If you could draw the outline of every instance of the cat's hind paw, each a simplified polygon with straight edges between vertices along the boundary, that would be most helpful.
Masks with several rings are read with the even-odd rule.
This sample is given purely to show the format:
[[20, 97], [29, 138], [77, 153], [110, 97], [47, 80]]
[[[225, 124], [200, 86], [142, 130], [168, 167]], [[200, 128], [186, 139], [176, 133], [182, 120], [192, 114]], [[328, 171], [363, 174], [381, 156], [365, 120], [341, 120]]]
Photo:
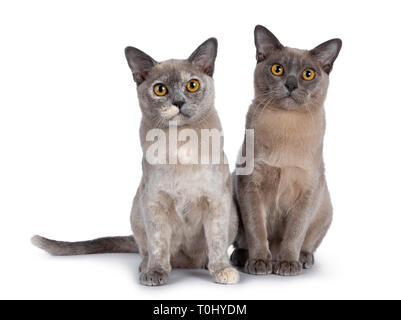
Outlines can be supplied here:
[[314, 255], [310, 253], [302, 252], [301, 252], [299, 261], [302, 265], [304, 269], [309, 269], [313, 267], [314, 263]]

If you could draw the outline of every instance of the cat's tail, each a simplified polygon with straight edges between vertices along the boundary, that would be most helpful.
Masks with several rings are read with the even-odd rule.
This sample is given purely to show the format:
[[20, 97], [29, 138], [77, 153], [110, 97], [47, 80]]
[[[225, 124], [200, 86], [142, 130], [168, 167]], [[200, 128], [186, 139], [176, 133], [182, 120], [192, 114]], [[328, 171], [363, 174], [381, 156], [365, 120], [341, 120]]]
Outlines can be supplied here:
[[64, 256], [81, 255], [111, 253], [139, 253], [138, 247], [133, 236], [117, 237], [109, 237], [96, 239], [94, 240], [78, 242], [67, 242], [51, 240], [37, 235], [31, 239], [32, 244], [42, 249], [55, 256]]

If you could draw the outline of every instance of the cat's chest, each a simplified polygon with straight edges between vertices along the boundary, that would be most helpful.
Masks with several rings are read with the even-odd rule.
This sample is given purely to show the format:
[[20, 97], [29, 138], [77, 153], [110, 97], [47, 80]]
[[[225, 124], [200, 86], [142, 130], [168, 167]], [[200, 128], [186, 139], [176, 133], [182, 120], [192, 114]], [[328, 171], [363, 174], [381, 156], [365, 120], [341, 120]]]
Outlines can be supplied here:
[[210, 168], [198, 168], [194, 170], [195, 169], [185, 170], [188, 174], [181, 174], [175, 178], [169, 186], [170, 192], [175, 199], [178, 207], [179, 207], [187, 202], [197, 202], [199, 198], [205, 196], [209, 197], [214, 195], [212, 183], [219, 184], [219, 173], [209, 169]]
[[193, 143], [189, 142], [187, 143], [179, 145], [175, 150], [174, 150], [170, 153], [173, 157], [177, 159], [177, 163], [184, 164], [182, 165], [198, 164], [199, 162], [199, 153], [198, 146]]
[[178, 176], [163, 186], [173, 200], [175, 211], [183, 225], [192, 226], [197, 225], [200, 223], [209, 202], [214, 202], [219, 201], [226, 192], [225, 186], [222, 182], [223, 178], [222, 174], [209, 168], [203, 168], [205, 169], [190, 170], [187, 174]]
[[145, 151], [145, 158], [148, 163], [152, 165], [195, 165], [201, 163], [200, 148], [197, 140], [194, 139], [184, 143], [176, 141], [162, 143], [148, 144]]
[[[323, 129], [322, 121], [312, 122], [314, 118], [303, 114], [294, 113], [290, 114], [282, 113], [275, 114], [270, 112], [263, 115], [253, 123], [255, 135], [255, 149], [256, 157], [261, 159], [271, 166], [276, 167], [298, 167], [307, 168], [313, 165], [315, 159], [315, 155], [322, 143]], [[317, 116], [316, 119], [321, 119]]]
[[206, 197], [209, 199], [219, 199], [221, 194], [227, 190], [224, 181], [224, 173], [222, 169], [216, 166], [206, 165], [178, 165], [159, 166], [157, 169], [153, 170], [149, 176], [149, 185], [153, 185], [153, 192], [163, 191], [167, 193], [173, 200], [178, 211], [182, 212], [188, 203], [197, 204], [202, 197]]
[[256, 160], [266, 165], [273, 167], [281, 168], [290, 167], [307, 167], [311, 161], [310, 155], [302, 151], [304, 150], [299, 150], [299, 146], [292, 147], [288, 145], [282, 144], [270, 144], [269, 141], [264, 141], [258, 144], [256, 152], [257, 156]]
[[298, 167], [286, 167], [282, 168], [272, 167], [264, 163], [259, 171], [263, 174], [259, 184], [264, 204], [268, 214], [273, 218], [280, 218], [282, 214], [287, 212], [290, 207], [291, 209], [299, 197], [310, 189], [314, 182], [315, 176], [308, 171]]

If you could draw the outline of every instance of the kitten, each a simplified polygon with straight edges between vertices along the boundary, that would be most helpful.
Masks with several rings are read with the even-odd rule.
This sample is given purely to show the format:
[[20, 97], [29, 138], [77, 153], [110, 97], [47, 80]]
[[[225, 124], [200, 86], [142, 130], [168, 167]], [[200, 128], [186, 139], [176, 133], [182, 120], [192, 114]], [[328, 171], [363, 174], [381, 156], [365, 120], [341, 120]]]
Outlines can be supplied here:
[[[140, 252], [143, 258], [140, 268], [140, 283], [149, 286], [157, 286], [167, 284], [171, 268], [208, 268], [216, 283], [229, 284], [238, 282], [239, 274], [230, 264], [227, 250], [237, 234], [238, 224], [238, 216], [232, 196], [231, 178], [221, 142], [216, 151], [221, 162], [200, 162], [190, 160], [199, 160], [197, 155], [203, 151], [202, 147], [209, 144], [209, 137], [202, 132], [209, 129], [221, 132], [221, 124], [214, 106], [214, 83], [212, 78], [217, 51], [217, 40], [213, 38], [203, 43], [187, 60], [171, 60], [159, 63], [143, 52], [133, 47], [126, 48], [126, 57], [136, 83], [142, 116], [140, 138], [144, 156], [142, 161], [143, 177], [134, 200], [131, 216], [133, 237], [104, 238], [87, 242], [70, 243], [53, 241], [37, 236], [33, 238], [33, 243], [55, 255], [67, 255], [114, 252]], [[166, 137], [166, 149], [155, 150], [154, 137], [160, 142]], [[186, 138], [194, 136], [200, 139], [200, 144], [189, 143]], [[179, 136], [178, 142], [171, 138], [175, 135]], [[175, 158], [171, 163], [165, 162]]]
[[243, 225], [235, 244], [236, 248], [232, 256], [233, 264], [244, 266], [247, 273], [259, 275], [273, 273], [284, 276], [300, 274], [302, 267], [309, 268], [314, 264], [314, 253], [327, 232], [332, 220], [332, 207], [325, 177], [322, 152], [325, 129], [325, 114], [323, 106], [329, 83], [329, 74], [342, 46], [341, 40], [334, 39], [324, 43], [310, 51], [294, 49], [283, 46], [273, 34], [261, 25], [255, 28], [255, 42], [257, 50], [257, 64], [254, 76], [255, 98], [247, 114], [246, 129], [254, 129], [254, 150], [255, 154], [254, 169], [252, 175], [234, 176], [234, 193], [240, 209]]

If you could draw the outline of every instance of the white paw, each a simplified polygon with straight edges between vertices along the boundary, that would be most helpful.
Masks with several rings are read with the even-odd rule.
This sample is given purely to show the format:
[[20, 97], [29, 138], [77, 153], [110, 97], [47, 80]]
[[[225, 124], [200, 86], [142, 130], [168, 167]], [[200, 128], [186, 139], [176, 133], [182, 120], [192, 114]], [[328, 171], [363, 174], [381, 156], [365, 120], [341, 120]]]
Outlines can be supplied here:
[[218, 271], [213, 274], [213, 277], [216, 282], [216, 283], [223, 284], [237, 284], [240, 278], [239, 273], [233, 268], [229, 267], [222, 270]]

